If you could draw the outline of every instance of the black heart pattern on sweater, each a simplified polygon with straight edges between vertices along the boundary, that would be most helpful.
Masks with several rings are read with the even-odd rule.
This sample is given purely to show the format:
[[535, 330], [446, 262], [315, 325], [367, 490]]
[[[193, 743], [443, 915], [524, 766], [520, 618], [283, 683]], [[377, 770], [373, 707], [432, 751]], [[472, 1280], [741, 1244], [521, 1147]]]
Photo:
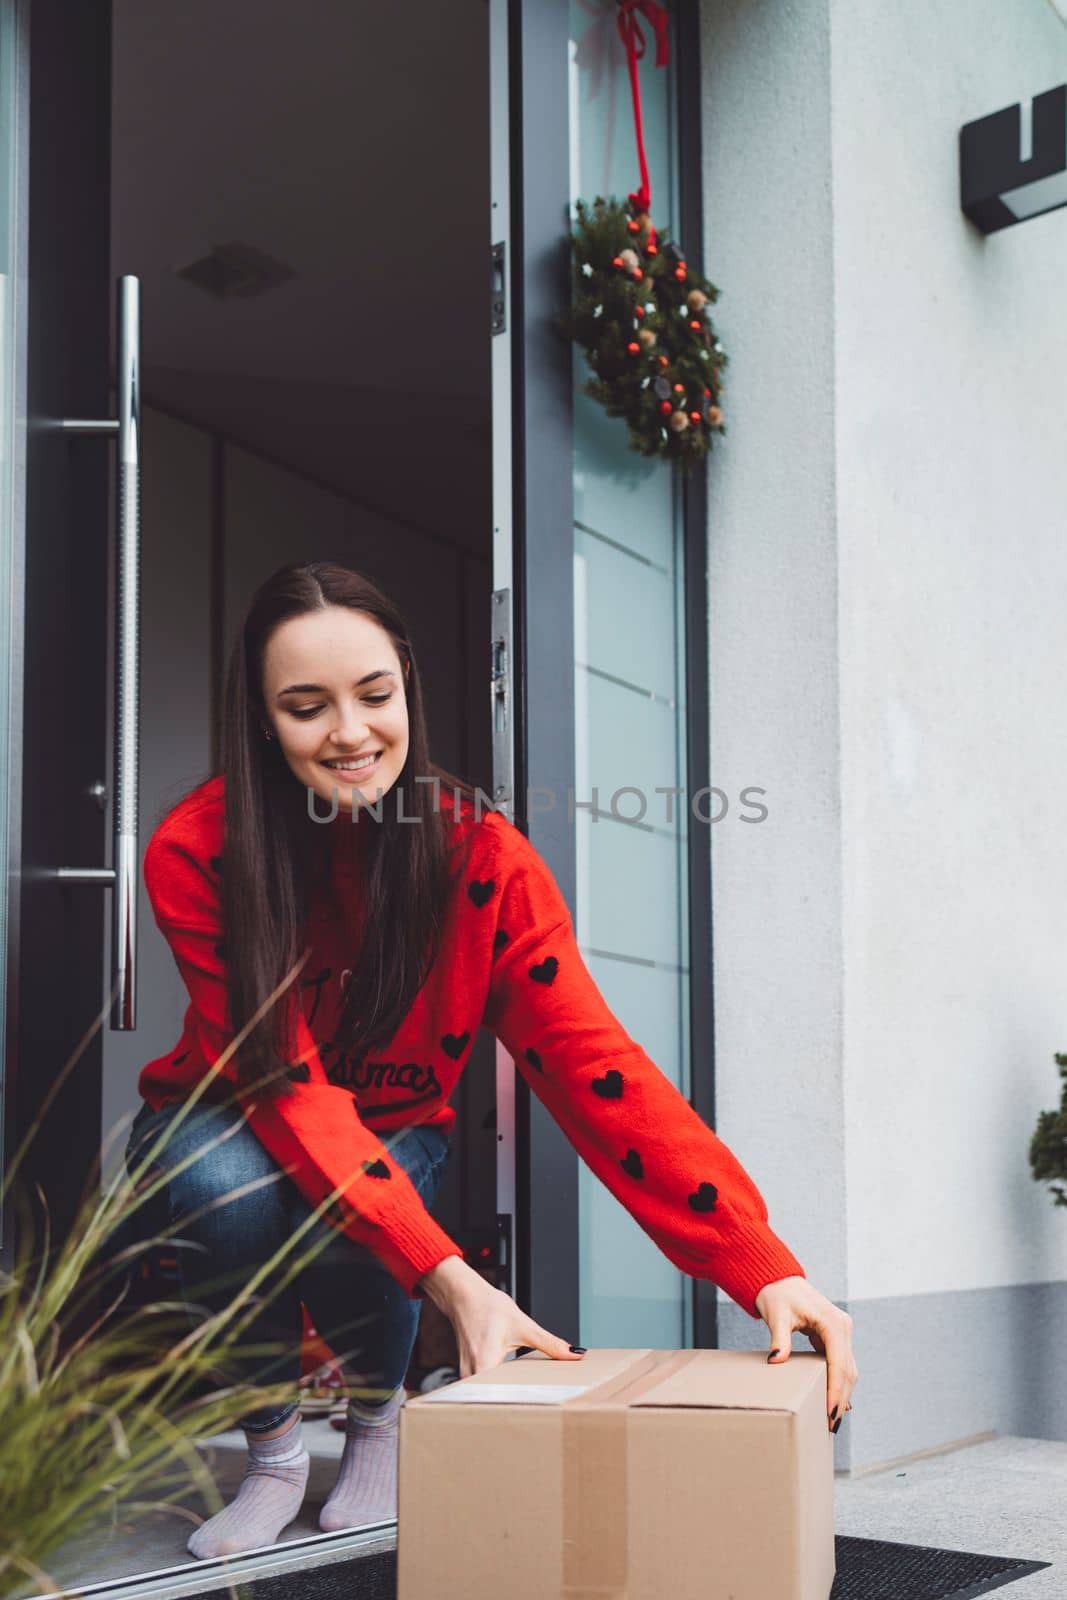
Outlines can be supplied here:
[[688, 1203], [695, 1212], [705, 1213], [715, 1209], [717, 1198], [717, 1191], [714, 1185], [703, 1181], [699, 1186], [697, 1191], [688, 1196]]
[[551, 985], [557, 975], [559, 963], [556, 957], [548, 956], [541, 962], [529, 967], [529, 976], [536, 982], [546, 985]]
[[187, 1058], [190, 1052], [186, 1051], [181, 1054], [172, 1058], [171, 1064], [175, 1066], [180, 1066]]
[[600, 1097], [606, 1099], [618, 1099], [622, 1097], [624, 1081], [621, 1072], [615, 1069], [610, 1069], [603, 1078], [593, 1078], [592, 1083], [593, 1091]]
[[468, 894], [474, 905], [479, 908], [484, 907], [492, 897], [495, 887], [495, 880], [491, 878], [487, 880], [471, 880], [468, 884]]
[[222, 867], [222, 859], [220, 855], [214, 855], [209, 858], [209, 864], [216, 873], [221, 873]]
[[363, 1164], [363, 1171], [369, 1176], [379, 1179], [387, 1179], [391, 1177], [391, 1173], [386, 1163], [380, 1159], [376, 1159], [368, 1163]]
[[630, 1176], [639, 1180], [644, 1178], [644, 1170], [640, 1155], [636, 1150], [630, 1149], [620, 1163], [624, 1171]]
[[498, 929], [494, 935], [493, 946], [494, 953], [498, 952], [506, 946], [510, 939], [508, 932], [502, 929]]
[[458, 1035], [447, 1033], [441, 1037], [440, 1042], [446, 1054], [453, 1060], [458, 1060], [462, 1055], [470, 1039], [470, 1034], [467, 1030]]
[[296, 1063], [288, 1068], [286, 1075], [289, 1081], [299, 1083], [306, 1083], [310, 1081], [310, 1069], [307, 1063]]
[[525, 1057], [528, 1063], [537, 1071], [543, 1074], [544, 1070], [541, 1058], [537, 1050], [532, 1047], [528, 1047], [525, 1051]]
[[226, 945], [224, 940], [218, 940], [215, 945], [215, 954], [221, 959], [226, 959]]

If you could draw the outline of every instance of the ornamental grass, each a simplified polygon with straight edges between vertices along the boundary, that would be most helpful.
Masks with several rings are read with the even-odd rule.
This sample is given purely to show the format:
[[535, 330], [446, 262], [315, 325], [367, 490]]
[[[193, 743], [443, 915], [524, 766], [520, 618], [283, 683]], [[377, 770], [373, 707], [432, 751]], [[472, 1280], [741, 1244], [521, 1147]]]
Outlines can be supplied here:
[[[61, 1071], [3, 1179], [0, 1196], [16, 1208], [18, 1244], [14, 1264], [0, 1279], [0, 1600], [17, 1594], [66, 1592], [48, 1572], [49, 1559], [74, 1540], [150, 1513], [166, 1512], [195, 1525], [199, 1517], [180, 1502], [198, 1490], [212, 1515], [223, 1503], [196, 1443], [228, 1427], [248, 1409], [289, 1399], [289, 1384], [233, 1385], [222, 1374], [234, 1353], [267, 1357], [277, 1350], [241, 1342], [254, 1312], [296, 1276], [321, 1248], [326, 1231], [309, 1247], [305, 1237], [341, 1192], [333, 1191], [219, 1314], [189, 1308], [179, 1299], [138, 1300], [131, 1290], [146, 1252], [169, 1241], [188, 1220], [144, 1234], [144, 1209], [168, 1182], [152, 1164], [254, 1026], [292, 980], [300, 962], [241, 1030], [156, 1141], [141, 1153], [128, 1174], [121, 1160], [115, 1175], [101, 1182], [106, 1158], [125, 1125], [113, 1131], [85, 1186], [74, 1224], [57, 1244], [51, 1236], [47, 1203], [39, 1188], [32, 1198], [16, 1187], [19, 1170], [48, 1110], [109, 1009], [106, 1005]], [[199, 1150], [170, 1170], [177, 1171], [199, 1157]]]

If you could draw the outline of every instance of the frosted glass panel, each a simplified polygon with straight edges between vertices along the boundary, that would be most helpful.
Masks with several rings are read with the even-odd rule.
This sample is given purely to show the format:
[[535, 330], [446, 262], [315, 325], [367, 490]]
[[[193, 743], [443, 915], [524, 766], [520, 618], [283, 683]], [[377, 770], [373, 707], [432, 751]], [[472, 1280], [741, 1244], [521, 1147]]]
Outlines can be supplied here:
[[679, 854], [674, 837], [603, 818], [594, 822], [588, 813], [579, 810], [576, 819], [578, 937], [583, 944], [624, 957], [680, 965], [681, 945], [678, 886]]
[[[575, 467], [574, 478], [574, 513], [578, 529], [590, 528], [623, 544], [652, 561], [662, 561], [673, 547], [672, 484], [661, 466], [625, 449], [625, 424], [619, 419], [609, 417], [602, 407], [578, 389], [574, 398]], [[582, 354], [576, 353], [576, 376], [583, 381], [588, 375]]]
[[[600, 810], [610, 814], [612, 802], [619, 817], [647, 827], [675, 830], [686, 822], [680, 811], [685, 798], [655, 792], [672, 786], [679, 758], [679, 710], [673, 701], [651, 697], [599, 674], [594, 667], [586, 669], [584, 691], [587, 705], [583, 726], [589, 770], [596, 774], [598, 790], [596, 798]], [[590, 792], [576, 795], [580, 801], [592, 800]]]
[[586, 588], [596, 599], [585, 610], [586, 665], [603, 675], [611, 675], [645, 695], [653, 694], [672, 704], [675, 691], [675, 659], [669, 646], [672, 637], [676, 582], [673, 560], [653, 562], [604, 537], [576, 528], [574, 551], [584, 559]]
[[[575, 350], [574, 503], [576, 773], [576, 931], [587, 965], [616, 1018], [687, 1099], [689, 975], [685, 797], [655, 791], [686, 786], [681, 496], [668, 466], [630, 452], [626, 427], [580, 392], [589, 370]], [[585, 1345], [683, 1347], [691, 1344], [690, 1281], [664, 1256], [622, 1206], [583, 1164], [579, 1186], [581, 1340]], [[612, 195], [621, 200], [640, 182], [626, 61], [617, 32], [615, 0], [572, 0], [571, 15], [570, 125], [572, 199]], [[653, 69], [651, 48], [640, 66], [654, 223], [671, 227], [676, 208], [672, 69]]]
[[685, 1053], [687, 1035], [678, 1028], [679, 1009], [686, 1001], [687, 973], [587, 950], [582, 956], [605, 999], [620, 1020], [625, 1012], [627, 1032], [648, 1054], [669, 1079], [677, 1086], [688, 1080], [688, 1063]]

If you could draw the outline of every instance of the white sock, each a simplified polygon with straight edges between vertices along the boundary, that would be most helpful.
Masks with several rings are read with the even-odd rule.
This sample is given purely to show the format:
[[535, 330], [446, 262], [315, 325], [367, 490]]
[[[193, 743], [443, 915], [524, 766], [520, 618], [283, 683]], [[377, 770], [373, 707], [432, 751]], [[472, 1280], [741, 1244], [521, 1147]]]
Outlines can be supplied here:
[[372, 1405], [352, 1399], [348, 1402], [344, 1449], [336, 1483], [320, 1513], [319, 1526], [329, 1532], [395, 1519], [397, 1500], [397, 1467], [399, 1432], [399, 1414], [405, 1400], [405, 1391], [401, 1385], [384, 1404]]
[[233, 1501], [195, 1530], [188, 1541], [188, 1550], [199, 1559], [234, 1554], [275, 1543], [283, 1529], [297, 1516], [304, 1497], [311, 1460], [302, 1442], [299, 1412], [291, 1428], [268, 1441], [247, 1432], [248, 1458], [242, 1483]]

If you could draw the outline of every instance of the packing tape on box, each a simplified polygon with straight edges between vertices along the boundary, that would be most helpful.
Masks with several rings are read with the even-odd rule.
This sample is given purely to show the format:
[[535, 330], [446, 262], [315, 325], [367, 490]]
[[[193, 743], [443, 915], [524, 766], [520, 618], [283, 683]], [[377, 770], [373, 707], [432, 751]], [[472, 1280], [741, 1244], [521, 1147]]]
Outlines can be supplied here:
[[[563, 1450], [563, 1600], [625, 1600], [628, 1581], [628, 1492], [626, 1408], [666, 1377], [688, 1364], [700, 1352], [688, 1351], [651, 1351], [636, 1364], [562, 1405]], [[581, 1415], [592, 1408], [594, 1415]]]

